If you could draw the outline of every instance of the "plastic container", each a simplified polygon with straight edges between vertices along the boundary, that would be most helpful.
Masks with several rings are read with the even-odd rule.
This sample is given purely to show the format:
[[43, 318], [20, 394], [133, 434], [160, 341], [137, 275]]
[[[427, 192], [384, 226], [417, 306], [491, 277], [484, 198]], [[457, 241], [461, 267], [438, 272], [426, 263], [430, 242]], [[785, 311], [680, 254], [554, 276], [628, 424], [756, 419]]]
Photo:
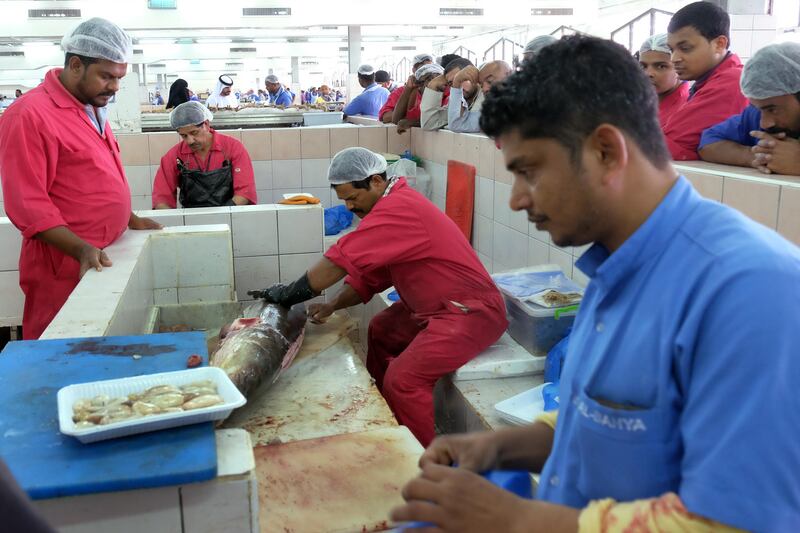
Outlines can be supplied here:
[[[57, 394], [60, 433], [75, 437], [83, 443], [88, 443], [174, 427], [227, 418], [233, 410], [245, 404], [246, 400], [230, 379], [224, 370], [214, 367], [203, 367], [192, 369], [71, 385], [61, 388]], [[74, 403], [81, 399], [90, 398], [103, 394], [112, 397], [124, 397], [132, 393], [142, 392], [151, 387], [165, 384], [180, 386], [203, 380], [210, 380], [216, 384], [217, 394], [223, 398], [224, 403], [213, 406], [182, 412], [154, 415], [78, 430], [72, 420]]]
[[509, 323], [508, 331], [512, 338], [530, 353], [536, 356], [546, 356], [549, 350], [565, 336], [574, 322], [577, 311], [576, 307], [560, 308], [545, 308], [533, 303], [523, 302], [504, 293]]
[[304, 126], [315, 126], [337, 124], [342, 123], [343, 119], [343, 112], [307, 112], [303, 114], [303, 122]]

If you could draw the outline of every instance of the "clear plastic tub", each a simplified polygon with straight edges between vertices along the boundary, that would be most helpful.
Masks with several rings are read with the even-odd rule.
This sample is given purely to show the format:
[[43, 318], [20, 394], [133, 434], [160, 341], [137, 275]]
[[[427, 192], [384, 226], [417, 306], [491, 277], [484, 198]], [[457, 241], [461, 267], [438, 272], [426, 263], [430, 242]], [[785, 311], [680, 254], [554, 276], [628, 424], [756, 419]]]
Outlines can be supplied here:
[[[75, 437], [83, 443], [87, 443], [152, 431], [227, 418], [233, 410], [245, 404], [246, 400], [223, 370], [215, 367], [202, 367], [193, 369], [70, 385], [59, 390], [57, 395], [59, 420], [59, 428], [61, 433]], [[217, 394], [223, 398], [224, 403], [213, 406], [187, 411], [154, 415], [83, 429], [76, 428], [72, 418], [74, 405], [78, 400], [103, 395], [111, 397], [124, 397], [132, 393], [137, 393], [158, 385], [169, 385], [180, 386], [203, 380], [212, 380], [217, 388]]]
[[550, 349], [567, 334], [567, 330], [573, 325], [577, 310], [568, 308], [545, 308], [533, 303], [522, 302], [504, 293], [509, 323], [508, 331], [512, 338], [534, 356], [545, 356]]

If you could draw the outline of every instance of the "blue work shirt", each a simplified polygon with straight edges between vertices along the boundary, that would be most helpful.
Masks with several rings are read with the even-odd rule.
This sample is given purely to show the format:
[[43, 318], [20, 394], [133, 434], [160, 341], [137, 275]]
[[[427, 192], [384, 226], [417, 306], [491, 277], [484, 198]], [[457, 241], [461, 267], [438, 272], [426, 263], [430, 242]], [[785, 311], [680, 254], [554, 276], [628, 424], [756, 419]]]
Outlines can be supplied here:
[[735, 527], [761, 532], [797, 531], [800, 519], [800, 397], [798, 390], [800, 363], [800, 249], [772, 231], [724, 205], [701, 197], [682, 176], [646, 221], [612, 254], [597, 243], [575, 263], [590, 279], [572, 332], [560, 384], [560, 409], [552, 451], [542, 473], [538, 494], [539, 499], [583, 509], [590, 501], [605, 498], [628, 501], [658, 497], [669, 491], [677, 493], [689, 512]]
[[703, 131], [699, 145], [698, 150], [707, 145], [721, 141], [731, 141], [746, 146], [755, 146], [759, 139], [751, 136], [749, 132], [761, 130], [760, 125], [761, 113], [759, 109], [752, 105], [748, 105], [742, 113], [733, 116]]
[[360, 115], [377, 116], [379, 111], [388, 99], [389, 95], [389, 91], [385, 88], [373, 82], [361, 94], [356, 96], [343, 110], [344, 114], [349, 116], [356, 115]]
[[269, 93], [269, 100], [271, 104], [276, 105], [289, 106], [293, 103], [293, 98], [282, 86], [276, 94]]

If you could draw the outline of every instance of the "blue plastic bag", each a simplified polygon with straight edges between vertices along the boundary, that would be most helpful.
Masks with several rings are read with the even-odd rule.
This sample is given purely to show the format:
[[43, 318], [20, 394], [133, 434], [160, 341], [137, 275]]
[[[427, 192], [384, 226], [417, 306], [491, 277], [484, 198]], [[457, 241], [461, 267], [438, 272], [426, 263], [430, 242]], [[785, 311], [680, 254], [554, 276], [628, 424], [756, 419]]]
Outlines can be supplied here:
[[548, 353], [545, 361], [544, 380], [546, 382], [557, 384], [560, 380], [560, 376], [567, 352], [568, 345], [571, 328], [567, 332], [566, 336], [553, 346]]
[[337, 234], [351, 225], [353, 218], [353, 213], [348, 210], [344, 205], [324, 209], [324, 217], [325, 235], [328, 236]]

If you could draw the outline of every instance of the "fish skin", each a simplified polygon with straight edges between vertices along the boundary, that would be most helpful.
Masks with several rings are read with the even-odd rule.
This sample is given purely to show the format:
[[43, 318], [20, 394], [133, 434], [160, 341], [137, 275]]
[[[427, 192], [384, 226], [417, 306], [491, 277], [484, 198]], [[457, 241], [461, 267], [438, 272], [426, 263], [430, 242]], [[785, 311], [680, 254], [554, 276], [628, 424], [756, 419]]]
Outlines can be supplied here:
[[222, 339], [218, 348], [210, 357], [210, 365], [223, 369], [244, 396], [249, 398], [258, 388], [270, 386], [277, 378], [283, 369], [289, 366], [298, 352], [303, 341], [307, 316], [304, 304], [298, 304], [290, 309], [274, 304], [269, 304], [261, 301], [253, 304], [244, 310], [244, 319], [238, 319], [231, 324], [222, 328], [220, 335]]

